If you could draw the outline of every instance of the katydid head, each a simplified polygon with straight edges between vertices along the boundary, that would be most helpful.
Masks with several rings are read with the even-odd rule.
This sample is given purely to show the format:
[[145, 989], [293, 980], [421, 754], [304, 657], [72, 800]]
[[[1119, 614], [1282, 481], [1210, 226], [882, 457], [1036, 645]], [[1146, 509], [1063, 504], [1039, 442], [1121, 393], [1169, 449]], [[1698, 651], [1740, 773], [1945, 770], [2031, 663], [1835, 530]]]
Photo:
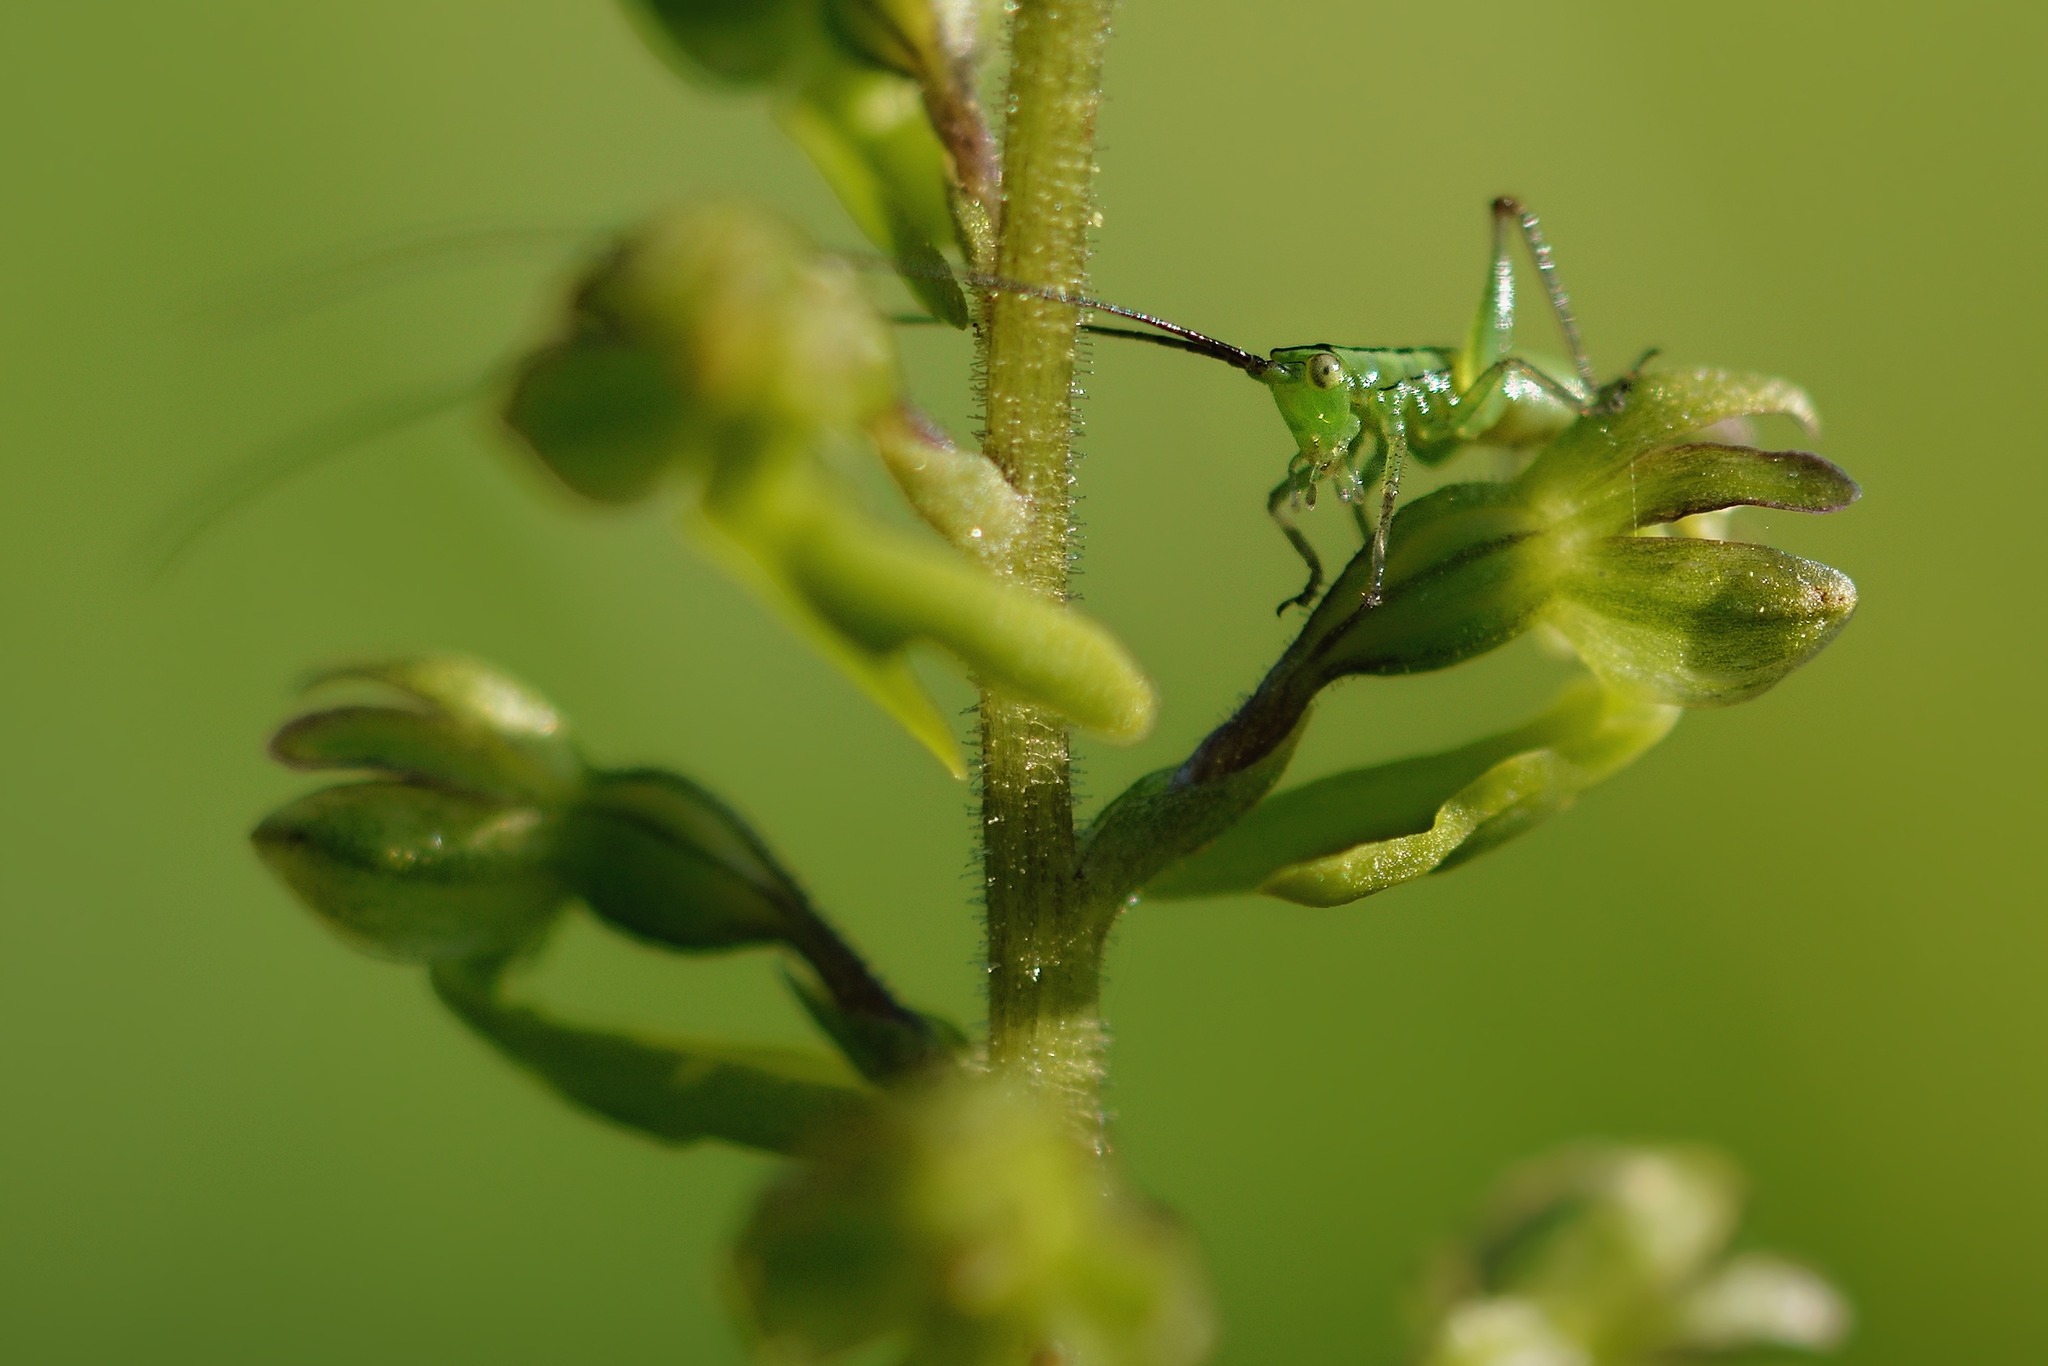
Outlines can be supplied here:
[[1320, 468], [1350, 448], [1359, 437], [1362, 422], [1352, 404], [1352, 375], [1339, 357], [1327, 346], [1319, 345], [1276, 349], [1265, 369], [1252, 373], [1270, 387], [1282, 416], [1296, 440], [1303, 460]]

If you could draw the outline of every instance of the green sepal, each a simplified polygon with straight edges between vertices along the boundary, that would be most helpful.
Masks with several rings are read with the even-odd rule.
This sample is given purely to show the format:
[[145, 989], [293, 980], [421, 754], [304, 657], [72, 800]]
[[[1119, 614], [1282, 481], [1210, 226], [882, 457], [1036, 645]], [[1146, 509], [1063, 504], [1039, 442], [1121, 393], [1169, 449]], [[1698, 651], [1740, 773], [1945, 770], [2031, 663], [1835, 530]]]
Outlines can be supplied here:
[[372, 953], [405, 961], [428, 962], [514, 952], [536, 939], [562, 908], [568, 894], [551, 869], [557, 822], [544, 810], [401, 781], [378, 780], [332, 787], [303, 796], [262, 820], [250, 837], [264, 863], [312, 910], [353, 942]]
[[[504, 781], [537, 798], [558, 797], [575, 788], [584, 778], [584, 765], [572, 741], [566, 721], [545, 697], [492, 667], [459, 655], [437, 654], [339, 665], [313, 673], [304, 685], [308, 691], [336, 684], [359, 683], [385, 687], [420, 705], [440, 722], [445, 744], [465, 744], [472, 752], [469, 762], [490, 767]], [[350, 732], [345, 728], [324, 732], [323, 743], [343, 746]], [[385, 764], [367, 763], [363, 767], [380, 768]], [[356, 766], [330, 763], [323, 767]]]
[[784, 968], [784, 981], [812, 1021], [866, 1079], [881, 1086], [956, 1060], [967, 1050], [968, 1038], [956, 1023], [926, 1012], [855, 1011], [835, 1000], [809, 971]]
[[557, 865], [563, 879], [602, 920], [663, 947], [690, 952], [720, 951], [785, 941], [796, 921], [808, 914], [801, 890], [760, 839], [716, 797], [689, 779], [657, 769], [598, 773], [563, 815]]
[[530, 794], [530, 775], [523, 764], [506, 763], [506, 756], [493, 747], [479, 746], [470, 732], [443, 714], [390, 707], [348, 706], [304, 714], [286, 723], [271, 737], [270, 752], [278, 762], [297, 770], [353, 770], [378, 772], [456, 791], [514, 799]]
[[1818, 652], [1847, 622], [1857, 604], [1854, 583], [1830, 567], [1764, 546], [1678, 538], [1612, 537], [1580, 548], [1544, 618], [1570, 641], [1588, 667], [1609, 684], [1651, 699], [1691, 707], [1732, 704], [1764, 692]]
[[818, 0], [625, 0], [625, 8], [654, 50], [683, 75], [743, 87], [774, 84], [815, 58], [821, 34]]
[[1329, 906], [1347, 903], [1467, 860], [1535, 826], [1568, 806], [1581, 792], [1617, 772], [1664, 737], [1679, 716], [1678, 708], [1636, 701], [1582, 684], [1541, 717], [1522, 727], [1449, 751], [1334, 775], [1270, 797], [1203, 851], [1170, 867], [1144, 886], [1147, 899], [1168, 900], [1257, 892], [1305, 905]]
[[1573, 521], [1582, 528], [1604, 534], [1624, 534], [1638, 529], [1737, 506], [1751, 506], [1808, 513], [1829, 513], [1848, 506], [1860, 496], [1860, 489], [1843, 471], [1818, 455], [1801, 451], [1774, 451], [1717, 443], [1688, 443], [1655, 449], [1610, 472], [1607, 484], [1584, 493]]
[[709, 1139], [778, 1154], [796, 1153], [811, 1135], [869, 1103], [850, 1074], [831, 1058], [782, 1049], [747, 1047], [716, 1041], [654, 1038], [569, 1025], [531, 1007], [504, 1000], [501, 962], [438, 963], [432, 973], [433, 988], [446, 1006], [496, 1049], [559, 1096], [599, 1117], [667, 1144], [686, 1145]]
[[1818, 430], [1818, 418], [1809, 396], [1798, 386], [1776, 378], [1703, 368], [1679, 371], [1658, 371], [1644, 376], [1632, 386], [1618, 410], [1599, 412], [1579, 419], [1546, 446], [1517, 481], [1532, 503], [1551, 513], [1567, 514], [1616, 477], [1625, 478], [1629, 466], [1657, 447], [1669, 445], [1731, 419], [1770, 416], [1791, 417], [1810, 432]]
[[572, 492], [599, 503], [623, 506], [653, 494], [676, 463], [687, 441], [685, 404], [663, 359], [649, 347], [592, 330], [540, 347], [521, 362], [501, 413], [507, 425]]

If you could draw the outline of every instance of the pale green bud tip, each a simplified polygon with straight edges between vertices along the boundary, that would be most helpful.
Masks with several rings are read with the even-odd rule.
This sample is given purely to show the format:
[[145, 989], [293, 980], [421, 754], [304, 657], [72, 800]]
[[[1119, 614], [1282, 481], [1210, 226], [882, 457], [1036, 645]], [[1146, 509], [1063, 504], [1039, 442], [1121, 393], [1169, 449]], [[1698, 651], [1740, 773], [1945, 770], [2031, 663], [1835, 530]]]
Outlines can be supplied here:
[[1184, 1235], [1155, 1210], [1105, 1182], [1103, 1170], [1041, 1099], [985, 1079], [958, 1078], [898, 1093], [820, 1139], [814, 1157], [768, 1190], [741, 1237], [735, 1256], [736, 1282], [750, 1327], [771, 1358], [826, 1362], [892, 1338], [915, 1360], [1031, 1362], [1050, 1349], [1062, 1360], [1114, 1362], [1128, 1366], [1181, 1366], [1204, 1358], [1213, 1332], [1202, 1284]]

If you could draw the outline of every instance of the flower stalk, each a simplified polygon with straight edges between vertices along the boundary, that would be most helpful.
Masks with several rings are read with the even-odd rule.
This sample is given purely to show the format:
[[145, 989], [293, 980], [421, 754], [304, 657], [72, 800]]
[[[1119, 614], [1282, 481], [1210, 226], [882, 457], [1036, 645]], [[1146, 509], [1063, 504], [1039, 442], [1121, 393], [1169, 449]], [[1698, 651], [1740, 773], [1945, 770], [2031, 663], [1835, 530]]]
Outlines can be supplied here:
[[[985, 688], [980, 701], [982, 813], [992, 1067], [1032, 1077], [1065, 1099], [1073, 1115], [1092, 1131], [1099, 1127], [1097, 1093], [1101, 1064], [1099, 951], [1076, 914], [1076, 849], [1067, 728], [1059, 716]], [[1084, 286], [1095, 167], [1094, 142], [1111, 0], [1024, 0], [1013, 21], [997, 270], [1004, 277], [1076, 293]], [[997, 571], [1044, 597], [1064, 602], [1073, 532], [1071, 494], [1072, 391], [1078, 318], [1074, 308], [1033, 297], [998, 293], [989, 299], [981, 341], [986, 387], [986, 452], [1025, 501], [1024, 527]]]

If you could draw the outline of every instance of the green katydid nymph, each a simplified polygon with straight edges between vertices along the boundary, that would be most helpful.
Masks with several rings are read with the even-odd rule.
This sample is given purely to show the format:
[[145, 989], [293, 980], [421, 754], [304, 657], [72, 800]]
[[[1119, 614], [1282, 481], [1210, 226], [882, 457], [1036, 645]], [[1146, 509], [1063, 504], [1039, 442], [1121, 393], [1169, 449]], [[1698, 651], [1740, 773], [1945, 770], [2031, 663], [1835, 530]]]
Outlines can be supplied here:
[[[1644, 361], [1604, 388], [1597, 383], [1538, 219], [1514, 199], [1494, 200], [1492, 257], [1481, 302], [1463, 346], [1359, 347], [1322, 343], [1282, 347], [1262, 356], [1153, 315], [1077, 295], [997, 279], [968, 277], [968, 283], [1002, 292], [1021, 293], [1139, 322], [1152, 331], [1084, 323], [1084, 330], [1172, 347], [1222, 361], [1267, 385], [1298, 446], [1268, 500], [1268, 511], [1309, 569], [1307, 585], [1278, 608], [1310, 605], [1324, 583], [1321, 561], [1294, 519], [1327, 481], [1348, 507], [1372, 551], [1367, 605], [1377, 605], [1384, 579], [1387, 538], [1405, 464], [1411, 457], [1433, 467], [1467, 446], [1528, 447], [1553, 437], [1580, 416], [1621, 403]], [[1516, 282], [1509, 248], [1517, 231], [1526, 243], [1569, 352], [1574, 373], [1555, 376], [1512, 352]], [[1380, 489], [1376, 509], [1368, 511], [1374, 484]]]

